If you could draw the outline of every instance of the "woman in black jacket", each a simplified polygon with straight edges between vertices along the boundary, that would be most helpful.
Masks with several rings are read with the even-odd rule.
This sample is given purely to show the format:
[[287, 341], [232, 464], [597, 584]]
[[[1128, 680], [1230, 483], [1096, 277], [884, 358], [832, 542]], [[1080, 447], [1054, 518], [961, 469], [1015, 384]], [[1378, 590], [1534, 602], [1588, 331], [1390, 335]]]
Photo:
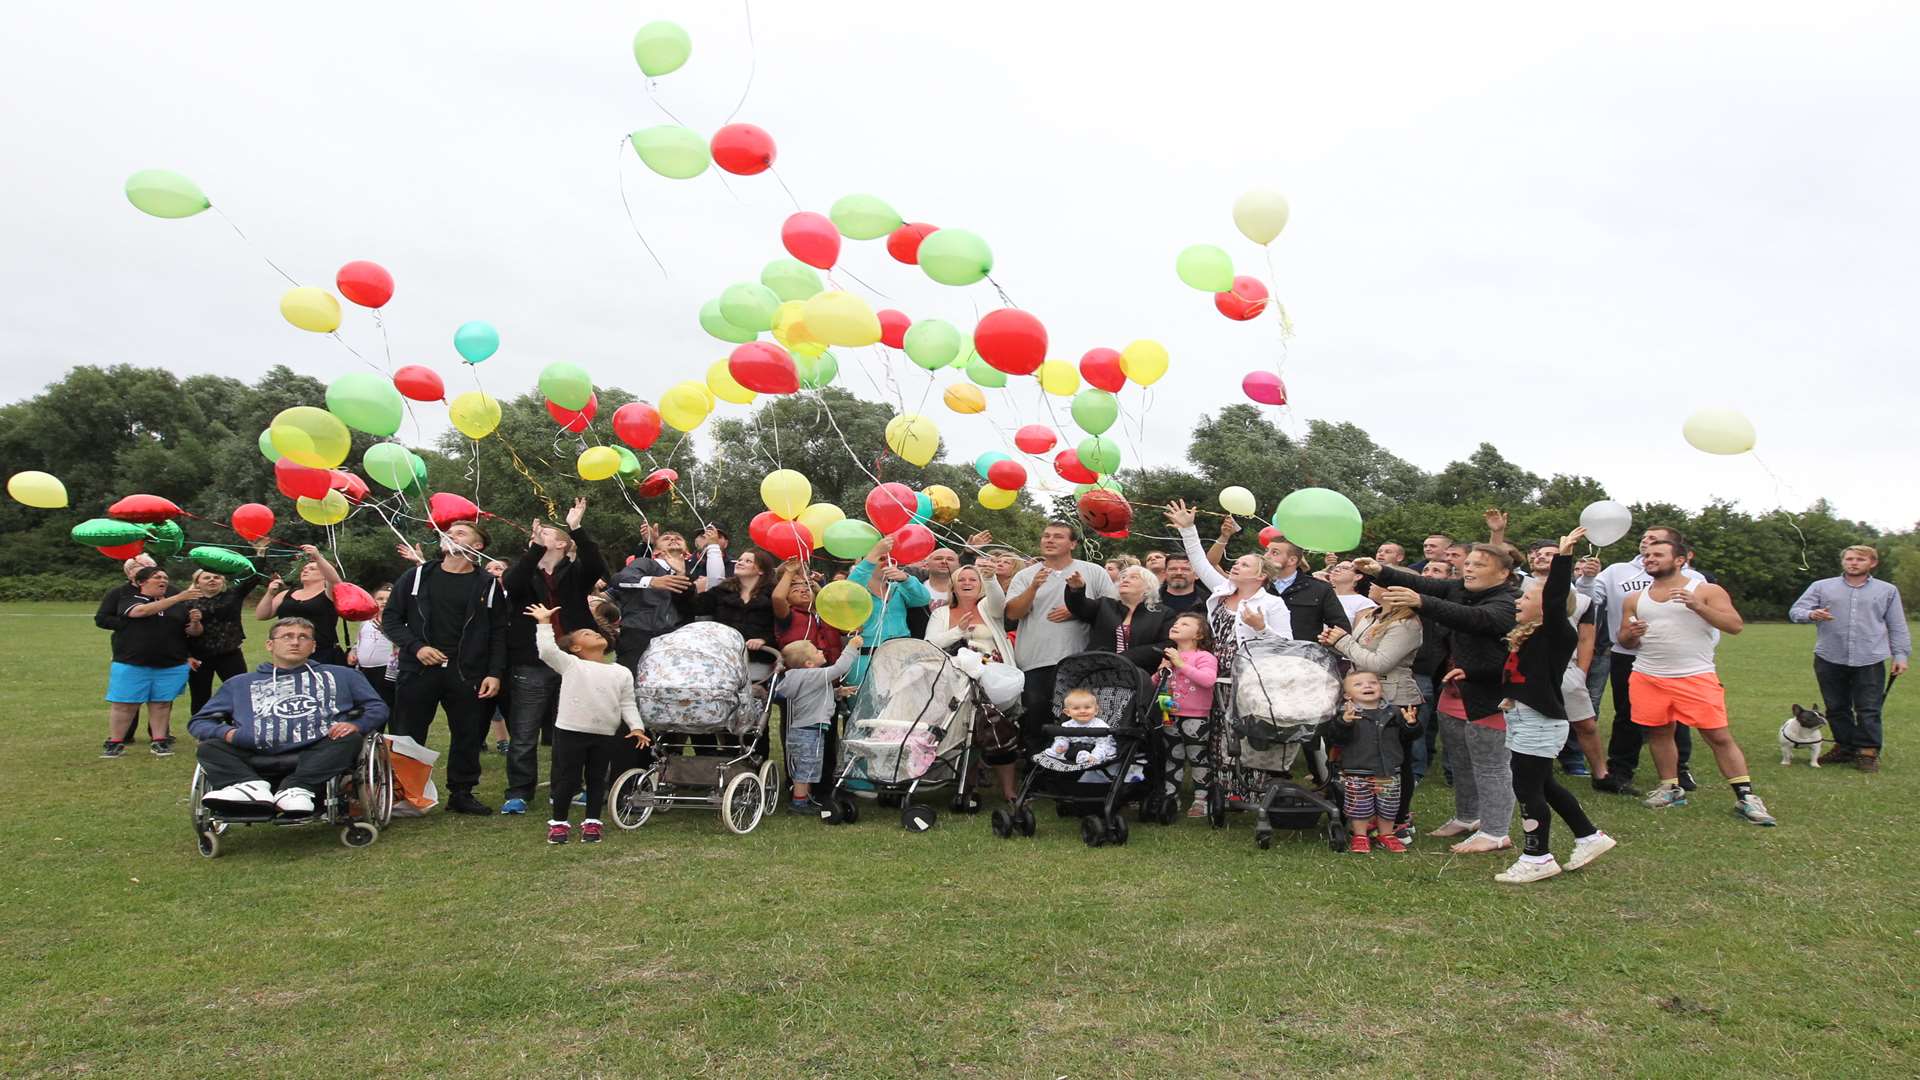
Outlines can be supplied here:
[[735, 562], [734, 575], [707, 588], [712, 578], [701, 578], [697, 584], [698, 592], [681, 594], [686, 614], [711, 616], [714, 621], [740, 631], [749, 650], [772, 647], [778, 635], [771, 596], [775, 582], [774, 573], [777, 563], [766, 551], [748, 548]]
[[1167, 634], [1176, 615], [1158, 605], [1155, 579], [1150, 571], [1136, 565], [1123, 569], [1115, 583], [1119, 597], [1087, 598], [1084, 580], [1077, 571], [1067, 579], [1064, 603], [1074, 618], [1089, 624], [1088, 651], [1120, 653], [1145, 671], [1153, 671], [1158, 667], [1170, 643]]
[[245, 638], [243, 612], [248, 597], [261, 580], [256, 575], [230, 587], [224, 574], [202, 569], [193, 574], [191, 584], [200, 597], [186, 603], [190, 625], [197, 623], [201, 632], [188, 641], [191, 672], [189, 678], [190, 714], [197, 713], [212, 697], [214, 676], [218, 676], [222, 683], [246, 672], [248, 668], [241, 647]]

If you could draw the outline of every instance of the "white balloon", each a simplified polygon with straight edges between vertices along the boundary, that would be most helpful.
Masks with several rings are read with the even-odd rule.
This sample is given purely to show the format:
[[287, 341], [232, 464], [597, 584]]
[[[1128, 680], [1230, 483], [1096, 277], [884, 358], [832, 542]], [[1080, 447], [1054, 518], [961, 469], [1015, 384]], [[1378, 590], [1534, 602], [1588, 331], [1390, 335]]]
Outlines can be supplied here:
[[1745, 453], [1753, 449], [1757, 440], [1755, 428], [1749, 419], [1736, 410], [1723, 408], [1703, 408], [1690, 415], [1683, 425], [1683, 436], [1689, 444], [1705, 452], [1721, 455], [1733, 455]]
[[1287, 223], [1290, 215], [1290, 208], [1284, 195], [1271, 189], [1254, 189], [1246, 192], [1235, 201], [1232, 215], [1237, 228], [1249, 239], [1258, 244], [1267, 245], [1276, 239]]
[[1603, 500], [1592, 503], [1583, 509], [1580, 516], [1580, 524], [1587, 529], [1587, 537], [1595, 546], [1604, 547], [1614, 543], [1626, 536], [1632, 527], [1632, 516], [1629, 507], [1612, 500]]
[[1256, 513], [1257, 507], [1255, 497], [1247, 488], [1240, 486], [1229, 486], [1219, 492], [1219, 502], [1227, 512], [1239, 516], [1251, 516]]

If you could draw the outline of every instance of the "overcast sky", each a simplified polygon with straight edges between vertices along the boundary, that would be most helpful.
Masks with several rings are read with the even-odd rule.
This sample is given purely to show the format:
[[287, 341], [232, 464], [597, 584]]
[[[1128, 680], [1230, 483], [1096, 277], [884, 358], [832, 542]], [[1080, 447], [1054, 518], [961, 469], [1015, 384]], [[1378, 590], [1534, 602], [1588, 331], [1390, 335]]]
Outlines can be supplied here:
[[[1389, 449], [1432, 471], [1488, 440], [1533, 471], [1593, 474], [1621, 500], [1733, 498], [1755, 512], [1828, 496], [1843, 514], [1898, 528], [1920, 519], [1912, 450], [1920, 387], [1910, 326], [1916, 298], [1920, 9], [1898, 4], [1388, 5], [754, 2], [750, 48], [741, 3], [401, 4], [23, 4], [0, 43], [5, 144], [0, 231], [0, 400], [24, 398], [73, 364], [128, 362], [247, 377], [279, 362], [326, 380], [357, 365], [336, 342], [286, 325], [263, 253], [311, 285], [356, 257], [382, 262], [399, 282], [387, 315], [396, 362], [428, 363], [465, 389], [450, 334], [465, 319], [492, 320], [505, 343], [477, 372], [496, 393], [530, 387], [543, 364], [564, 358], [647, 398], [726, 354], [694, 321], [701, 302], [775, 258], [790, 202], [771, 176], [664, 180], [618, 148], [625, 132], [665, 121], [629, 51], [633, 31], [653, 17], [679, 20], [694, 36], [693, 60], [654, 86], [659, 101], [704, 135], [728, 117], [755, 68], [742, 119], [774, 134], [780, 174], [809, 210], [854, 191], [879, 194], [910, 219], [973, 229], [994, 247], [996, 280], [1049, 327], [1055, 357], [1157, 337], [1174, 356], [1128, 463], [1176, 464], [1195, 416], [1242, 398], [1240, 376], [1278, 357], [1273, 324], [1229, 322], [1173, 275], [1173, 255], [1188, 242], [1221, 243], [1244, 272], [1266, 274], [1261, 251], [1234, 231], [1229, 208], [1245, 188], [1270, 185], [1289, 195], [1294, 218], [1272, 250], [1279, 291], [1298, 329], [1285, 363], [1294, 416], [1359, 422]], [[847, 243], [842, 264], [910, 314], [968, 325], [999, 301], [987, 284], [951, 290], [888, 258], [881, 243]], [[187, 173], [252, 237], [250, 250], [213, 214], [169, 222], [141, 216], [121, 196], [126, 175], [153, 166]], [[1759, 458], [1705, 456], [1681, 441], [1683, 417], [1706, 404], [1742, 409], [1759, 428]], [[946, 411], [935, 391], [925, 405], [960, 460], [1003, 445], [993, 426]], [[1046, 416], [1030, 384], [988, 410], [1005, 430]], [[841, 384], [873, 398], [883, 363], [844, 355]], [[671, 272], [664, 279], [633, 235], [620, 201], [622, 176], [641, 227]], [[364, 352], [379, 346], [366, 313], [350, 309], [342, 334]], [[928, 377], [897, 356], [898, 386], [917, 403]]]

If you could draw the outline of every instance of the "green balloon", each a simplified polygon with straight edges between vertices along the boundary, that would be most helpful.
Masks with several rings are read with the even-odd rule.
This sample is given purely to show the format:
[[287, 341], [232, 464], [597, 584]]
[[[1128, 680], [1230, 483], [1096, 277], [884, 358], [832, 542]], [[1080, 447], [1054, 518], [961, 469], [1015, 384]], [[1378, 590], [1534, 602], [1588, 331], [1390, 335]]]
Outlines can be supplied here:
[[246, 557], [228, 549], [208, 546], [199, 546], [190, 550], [187, 555], [193, 562], [202, 568], [234, 578], [250, 576], [256, 573], [254, 566]]
[[778, 295], [766, 286], [749, 282], [730, 285], [719, 298], [718, 307], [720, 317], [733, 326], [757, 333], [770, 330], [781, 301]]
[[1271, 518], [1273, 525], [1281, 531], [1289, 541], [1309, 550], [1323, 552], [1343, 552], [1359, 546], [1363, 525], [1362, 518], [1354, 502], [1338, 492], [1323, 487], [1295, 490], [1280, 501]]
[[272, 442], [270, 429], [262, 431], [258, 439], [257, 445], [262, 455], [271, 463], [277, 463], [280, 457]]
[[720, 300], [710, 300], [702, 306], [699, 315], [700, 326], [710, 335], [722, 341], [737, 344], [742, 344], [756, 340], [757, 332], [733, 325], [722, 316], [720, 309]]
[[793, 357], [802, 386], [807, 389], [819, 389], [832, 383], [840, 369], [837, 360], [831, 352], [823, 352], [817, 357], [811, 358], [797, 355]]
[[939, 318], [929, 318], [913, 323], [904, 334], [903, 345], [908, 357], [920, 367], [931, 371], [950, 365], [959, 355], [963, 341], [961, 333], [953, 324]]
[[167, 521], [147, 527], [148, 537], [145, 550], [158, 558], [165, 558], [175, 555], [184, 547], [186, 539], [183, 530], [176, 522]]
[[72, 528], [70, 535], [74, 541], [90, 547], [111, 547], [150, 540], [147, 527], [136, 523], [107, 518], [88, 519]]
[[383, 442], [369, 447], [362, 459], [363, 469], [373, 481], [390, 490], [402, 490], [414, 482], [415, 476], [413, 467], [414, 455], [405, 447], [397, 443]]
[[125, 187], [126, 196], [135, 207], [152, 216], [167, 219], [190, 217], [211, 207], [210, 201], [194, 182], [181, 174], [167, 170], [141, 170], [128, 178]]
[[407, 494], [423, 498], [427, 497], [427, 466], [425, 460], [409, 450], [409, 456], [414, 479], [412, 484], [407, 490]]
[[994, 368], [976, 356], [966, 367], [966, 374], [969, 380], [982, 387], [991, 388], [1000, 388], [1006, 386], [1007, 374]]
[[939, 283], [955, 286], [969, 285], [985, 278], [992, 268], [993, 256], [986, 242], [976, 234], [962, 229], [941, 228], [926, 236], [922, 242], [917, 255], [919, 265], [930, 278]]
[[904, 224], [902, 217], [888, 204], [874, 196], [865, 194], [853, 194], [839, 199], [830, 207], [829, 218], [843, 236], [857, 240], [870, 240], [884, 237]]
[[823, 291], [824, 285], [818, 273], [808, 265], [792, 258], [780, 258], [767, 263], [760, 276], [761, 283], [775, 294], [780, 301], [803, 301]]
[[878, 530], [865, 521], [847, 518], [830, 524], [823, 533], [823, 546], [834, 556], [844, 559], [862, 559], [880, 538]]
[[1122, 487], [1119, 482], [1110, 476], [1101, 476], [1095, 483], [1080, 483], [1075, 485], [1073, 490], [1076, 497], [1096, 489], [1107, 490], [1124, 495]]
[[391, 379], [372, 372], [349, 372], [338, 377], [328, 385], [326, 392], [326, 409], [349, 427], [375, 436], [386, 437], [398, 432], [404, 412], [404, 401]]
[[623, 476], [633, 476], [638, 474], [642, 467], [640, 462], [636, 455], [625, 446], [615, 446], [614, 448], [620, 459], [619, 474]]
[[564, 409], [575, 411], [583, 410], [593, 395], [593, 386], [591, 378], [583, 367], [569, 362], [556, 362], [546, 366], [539, 376], [538, 385], [543, 395], [550, 401]]
[[1205, 292], [1216, 293], [1229, 291], [1233, 288], [1234, 271], [1231, 258], [1225, 250], [1215, 245], [1197, 244], [1183, 249], [1176, 258], [1176, 271], [1180, 279], [1191, 287]]
[[708, 141], [690, 129], [674, 125], [661, 125], [632, 132], [629, 138], [642, 162], [658, 174], [675, 179], [689, 179], [706, 171], [711, 161]]
[[1115, 441], [1100, 435], [1090, 435], [1077, 445], [1077, 455], [1082, 465], [1098, 474], [1110, 474], [1118, 470], [1121, 459], [1120, 449]]
[[1071, 414], [1076, 424], [1084, 431], [1092, 435], [1100, 435], [1110, 428], [1118, 416], [1119, 407], [1116, 397], [1107, 391], [1095, 388], [1088, 388], [1077, 392], [1071, 404]]
[[691, 40], [686, 30], [673, 22], [661, 20], [645, 24], [635, 35], [632, 48], [635, 59], [644, 74], [651, 78], [671, 73], [684, 65], [691, 53]]

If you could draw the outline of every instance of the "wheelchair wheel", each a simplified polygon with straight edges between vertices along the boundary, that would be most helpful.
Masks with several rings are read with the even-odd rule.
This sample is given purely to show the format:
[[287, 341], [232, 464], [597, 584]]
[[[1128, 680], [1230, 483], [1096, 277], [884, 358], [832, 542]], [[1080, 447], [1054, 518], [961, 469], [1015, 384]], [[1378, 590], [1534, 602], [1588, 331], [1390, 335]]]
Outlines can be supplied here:
[[211, 815], [204, 806], [202, 800], [209, 788], [209, 783], [203, 769], [196, 765], [190, 785], [189, 796], [191, 824], [197, 834], [210, 827]]
[[758, 777], [763, 793], [762, 817], [771, 815], [775, 810], [782, 789], [780, 767], [769, 758], [758, 771]]
[[637, 829], [649, 820], [655, 809], [655, 799], [658, 789], [658, 766], [645, 769], [630, 769], [622, 773], [615, 781], [609, 794], [610, 813], [616, 825], [625, 830]]
[[378, 827], [370, 822], [362, 821], [349, 824], [340, 830], [341, 843], [350, 848], [364, 848], [370, 846], [377, 840], [379, 833]]
[[757, 773], [743, 772], [733, 777], [724, 788], [720, 802], [720, 814], [723, 822], [731, 832], [742, 835], [751, 832], [763, 818], [764, 794]]
[[384, 737], [376, 735], [371, 739], [365, 752], [361, 796], [363, 812], [376, 827], [385, 828], [392, 818], [395, 785], [389, 748]]
[[220, 853], [220, 843], [219, 832], [210, 825], [198, 829], [197, 834], [197, 849], [200, 855], [209, 859], [216, 858]]

